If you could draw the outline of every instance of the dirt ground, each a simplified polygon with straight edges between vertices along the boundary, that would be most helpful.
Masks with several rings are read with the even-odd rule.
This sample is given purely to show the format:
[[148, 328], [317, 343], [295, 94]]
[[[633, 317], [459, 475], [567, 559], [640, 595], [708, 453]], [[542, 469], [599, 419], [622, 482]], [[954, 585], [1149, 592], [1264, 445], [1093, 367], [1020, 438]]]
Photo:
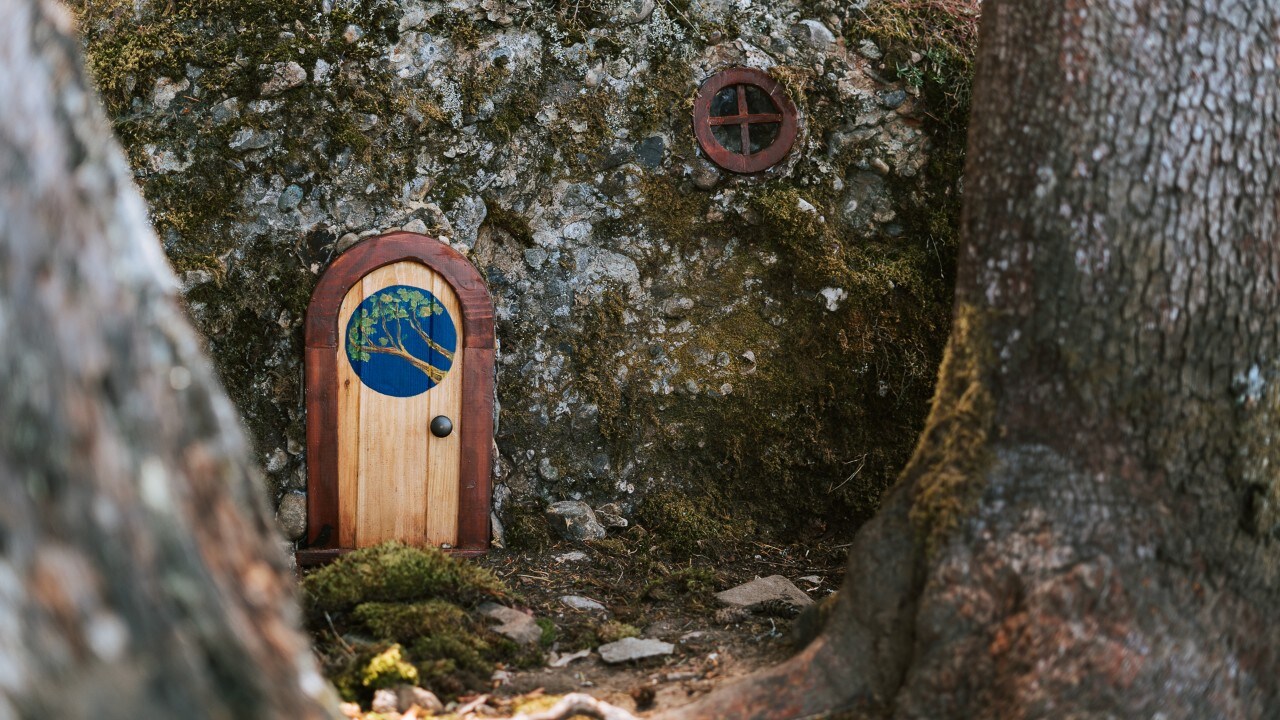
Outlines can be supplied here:
[[[680, 705], [720, 685], [788, 657], [795, 649], [791, 634], [794, 618], [783, 607], [772, 613], [749, 615], [722, 609], [713, 594], [759, 577], [782, 574], [817, 602], [838, 588], [843, 576], [847, 544], [782, 547], [752, 541], [715, 551], [715, 557], [697, 554], [677, 559], [646, 544], [641, 536], [583, 545], [564, 543], [533, 554], [496, 550], [477, 561], [496, 572], [518, 594], [518, 606], [552, 623], [555, 639], [550, 643], [547, 667], [524, 670], [499, 670], [491, 694], [495, 701], [541, 691], [550, 696], [581, 691], [633, 711], [646, 711]], [[619, 665], [605, 665], [595, 652], [554, 668], [575, 652], [593, 650], [619, 628], [674, 644], [672, 656]], [[605, 612], [570, 609], [560, 598], [567, 595], [585, 597], [603, 604]]]

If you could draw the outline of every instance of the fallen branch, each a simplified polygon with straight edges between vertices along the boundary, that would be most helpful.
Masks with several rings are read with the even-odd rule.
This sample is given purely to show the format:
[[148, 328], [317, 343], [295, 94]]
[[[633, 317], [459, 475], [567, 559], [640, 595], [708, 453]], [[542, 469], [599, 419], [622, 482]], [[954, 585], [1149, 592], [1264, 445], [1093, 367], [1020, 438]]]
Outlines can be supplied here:
[[602, 720], [639, 720], [635, 715], [621, 708], [599, 700], [585, 694], [576, 693], [565, 696], [554, 706], [548, 710], [531, 715], [523, 714], [518, 715], [512, 720], [566, 720], [578, 716], [585, 716]]

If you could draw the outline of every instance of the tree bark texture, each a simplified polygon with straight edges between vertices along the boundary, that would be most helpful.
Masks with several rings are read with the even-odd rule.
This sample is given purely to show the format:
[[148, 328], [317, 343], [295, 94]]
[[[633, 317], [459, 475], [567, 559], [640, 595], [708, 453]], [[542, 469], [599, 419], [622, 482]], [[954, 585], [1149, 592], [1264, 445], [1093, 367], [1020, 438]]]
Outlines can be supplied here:
[[125, 162], [86, 80], [69, 12], [51, 0], [0, 0], [0, 718], [312, 718], [338, 715], [298, 626], [295, 592], [236, 417], [176, 299], [176, 286]]
[[1280, 363], [1280, 172], [1280, 70], [1280, 3], [1273, 0], [986, 0], [973, 106], [954, 327], [931, 415], [915, 455], [877, 517], [857, 537], [838, 606], [824, 634], [791, 663], [676, 713], [680, 717], [801, 717], [839, 709], [854, 717], [941, 718], [1108, 717], [1217, 718], [1275, 717], [1279, 707], [1276, 609], [1280, 607]]

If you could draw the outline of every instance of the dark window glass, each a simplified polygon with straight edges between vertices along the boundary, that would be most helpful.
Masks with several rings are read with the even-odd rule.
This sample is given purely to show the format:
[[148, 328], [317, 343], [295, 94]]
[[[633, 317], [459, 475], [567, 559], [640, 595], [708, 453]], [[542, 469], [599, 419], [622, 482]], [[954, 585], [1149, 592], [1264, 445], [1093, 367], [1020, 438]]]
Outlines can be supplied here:
[[724, 88], [718, 92], [711, 102], [710, 115], [715, 117], [734, 115], [738, 114], [737, 99], [737, 91], [736, 86], [730, 86]]
[[752, 114], [761, 114], [778, 113], [777, 108], [767, 94], [759, 87], [752, 85], [745, 85], [746, 91], [748, 111]]
[[780, 129], [780, 123], [763, 123], [761, 124], [752, 124], [749, 131], [750, 135], [750, 152], [753, 153], [759, 152], [773, 144], [777, 139]]
[[712, 126], [712, 133], [718, 143], [731, 152], [738, 154], [742, 154], [742, 149], [740, 125], [730, 125]]

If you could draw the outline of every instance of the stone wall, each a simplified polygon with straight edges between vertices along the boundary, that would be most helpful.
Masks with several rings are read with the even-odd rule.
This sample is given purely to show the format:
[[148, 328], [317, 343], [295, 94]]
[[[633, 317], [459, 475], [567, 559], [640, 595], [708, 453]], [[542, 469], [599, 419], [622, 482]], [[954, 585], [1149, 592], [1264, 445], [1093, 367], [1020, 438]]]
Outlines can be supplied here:
[[[447, 3], [406, 0], [262, 0], [137, 4], [130, 0], [88, 0], [79, 8], [92, 66], [200, 329], [257, 442], [271, 490], [296, 534], [305, 482], [301, 323], [316, 278], [337, 254], [367, 236], [397, 228], [438, 236], [468, 256], [487, 278], [497, 308], [499, 429], [495, 505], [513, 544], [543, 541], [542, 506], [565, 498], [605, 504], [685, 550], [712, 536], [851, 533], [904, 462], [924, 416], [949, 316], [955, 169], [935, 161], [922, 102], [858, 32], [859, 9], [829, 3], [750, 0], [457, 0]], [[802, 115], [802, 132], [789, 159], [762, 177], [731, 177], [700, 157], [689, 123], [695, 90], [710, 73], [734, 64], [765, 69], [787, 86]]]

